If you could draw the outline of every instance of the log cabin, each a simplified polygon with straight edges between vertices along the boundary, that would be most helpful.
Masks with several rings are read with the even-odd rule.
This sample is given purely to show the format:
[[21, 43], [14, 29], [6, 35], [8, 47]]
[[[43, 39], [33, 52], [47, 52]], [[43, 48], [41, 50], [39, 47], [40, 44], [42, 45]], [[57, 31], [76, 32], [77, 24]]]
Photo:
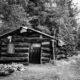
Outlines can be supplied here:
[[49, 63], [53, 55], [52, 52], [53, 52], [52, 49], [52, 45], [51, 41], [53, 38], [53, 40], [55, 39], [51, 36], [47, 34], [43, 33], [40, 31], [30, 28], [27, 29], [27, 27], [20, 27], [20, 28], [12, 30], [8, 30], [8, 31], [4, 33], [0, 33], [0, 63], [11, 63], [13, 62], [26, 64], [33, 63], [43, 64], [44, 63]]

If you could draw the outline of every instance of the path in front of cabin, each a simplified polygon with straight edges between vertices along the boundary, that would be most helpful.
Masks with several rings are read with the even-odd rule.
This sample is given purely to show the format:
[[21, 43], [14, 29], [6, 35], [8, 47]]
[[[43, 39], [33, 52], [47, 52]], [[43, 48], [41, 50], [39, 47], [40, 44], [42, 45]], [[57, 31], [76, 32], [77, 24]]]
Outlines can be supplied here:
[[56, 61], [55, 65], [51, 64], [47, 63], [49, 64], [30, 64], [29, 66], [25, 66], [25, 70], [23, 71], [19, 71], [15, 72], [11, 75], [4, 77], [0, 77], [0, 80], [80, 80], [80, 57], [78, 61], [76, 61], [76, 58], [70, 58], [70, 60], [66, 61], [65, 60], [57, 61]]

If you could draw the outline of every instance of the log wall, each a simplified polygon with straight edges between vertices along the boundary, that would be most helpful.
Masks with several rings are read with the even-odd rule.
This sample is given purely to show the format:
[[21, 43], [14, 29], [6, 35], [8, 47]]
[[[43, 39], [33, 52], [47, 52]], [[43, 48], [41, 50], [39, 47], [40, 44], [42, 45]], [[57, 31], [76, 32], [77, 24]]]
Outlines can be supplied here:
[[50, 47], [50, 41], [45, 41], [41, 43], [42, 47], [41, 45], [41, 61], [42, 65], [44, 63], [49, 63], [51, 56], [51, 47], [50, 49], [51, 45]]
[[49, 63], [51, 56], [51, 48], [49, 47], [51, 47], [50, 43], [50, 39], [41, 39], [37, 38], [39, 39], [34, 38], [34, 39], [27, 38], [25, 37], [26, 38], [18, 36], [14, 36], [12, 40], [12, 42], [14, 45], [14, 53], [12, 54], [8, 53], [7, 48], [8, 50], [8, 43], [3, 40], [1, 46], [0, 61], [0, 63], [8, 63], [6, 62], [10, 63], [14, 62], [21, 63], [29, 64], [29, 57], [30, 43], [32, 42], [36, 42], [37, 41], [41, 43], [41, 55], [40, 60], [41, 64], [45, 63]]
[[[21, 38], [17, 39], [17, 37], [14, 38], [12, 43], [14, 45], [14, 53], [13, 54], [8, 53], [7, 49], [8, 50], [8, 43], [2, 42], [2, 44], [1, 44], [1, 54], [0, 54], [1, 57], [0, 57], [0, 61], [1, 63], [12, 63], [12, 62], [17, 62], [17, 63], [25, 63], [25, 64], [28, 64], [29, 63], [29, 47], [30, 47], [30, 44], [27, 41], [25, 42]], [[19, 40], [19, 41], [18, 41]]]

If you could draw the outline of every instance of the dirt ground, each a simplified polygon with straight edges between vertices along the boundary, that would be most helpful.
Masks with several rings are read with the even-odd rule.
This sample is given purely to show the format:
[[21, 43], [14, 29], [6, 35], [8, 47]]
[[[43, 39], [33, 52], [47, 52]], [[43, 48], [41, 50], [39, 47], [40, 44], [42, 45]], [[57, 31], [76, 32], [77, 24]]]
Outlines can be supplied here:
[[78, 66], [74, 66], [78, 64], [77, 63], [76, 60], [73, 59], [72, 61], [72, 59], [69, 61], [60, 60], [62, 61], [56, 61], [55, 65], [48, 63], [50, 64], [42, 64], [44, 65], [40, 64], [30, 64], [29, 66], [25, 66], [25, 70], [23, 71], [17, 71], [8, 76], [2, 77], [0, 77], [0, 80], [80, 80], [80, 65], [79, 67], [80, 63], [80, 62], [78, 62], [79, 64]]

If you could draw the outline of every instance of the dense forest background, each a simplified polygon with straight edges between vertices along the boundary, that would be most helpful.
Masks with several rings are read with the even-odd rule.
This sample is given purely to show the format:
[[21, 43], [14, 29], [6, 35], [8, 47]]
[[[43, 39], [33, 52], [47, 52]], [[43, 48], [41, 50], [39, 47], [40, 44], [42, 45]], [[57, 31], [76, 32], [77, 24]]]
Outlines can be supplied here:
[[77, 23], [75, 17], [76, 13], [77, 15], [77, 10], [76, 5], [73, 9], [74, 4], [72, 4], [72, 0], [0, 0], [0, 19], [1, 23], [0, 28], [0, 35], [3, 31], [4, 34], [5, 31], [12, 30], [18, 28], [22, 26], [30, 27], [41, 31], [54, 37], [54, 35], [57, 40], [57, 42], [58, 46], [62, 46], [67, 45], [64, 47], [68, 50], [67, 51], [75, 50], [79, 50], [79, 30], [77, 30]]

